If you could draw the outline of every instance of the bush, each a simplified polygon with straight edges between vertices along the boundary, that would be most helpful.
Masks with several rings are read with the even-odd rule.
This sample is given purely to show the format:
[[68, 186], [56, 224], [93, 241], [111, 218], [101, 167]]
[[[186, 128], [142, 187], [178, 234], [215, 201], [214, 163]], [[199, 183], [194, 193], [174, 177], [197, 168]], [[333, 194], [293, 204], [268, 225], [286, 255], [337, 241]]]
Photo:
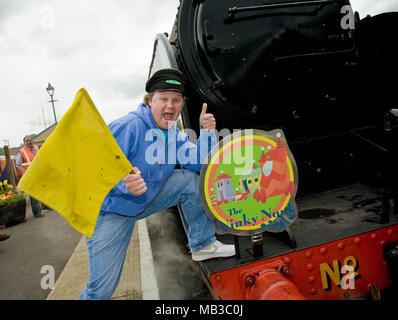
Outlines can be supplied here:
[[16, 194], [12, 192], [13, 188], [13, 186], [8, 184], [8, 180], [4, 180], [4, 182], [0, 182], [0, 207], [4, 206], [11, 203], [14, 203], [22, 201], [26, 201], [26, 198], [24, 194]]

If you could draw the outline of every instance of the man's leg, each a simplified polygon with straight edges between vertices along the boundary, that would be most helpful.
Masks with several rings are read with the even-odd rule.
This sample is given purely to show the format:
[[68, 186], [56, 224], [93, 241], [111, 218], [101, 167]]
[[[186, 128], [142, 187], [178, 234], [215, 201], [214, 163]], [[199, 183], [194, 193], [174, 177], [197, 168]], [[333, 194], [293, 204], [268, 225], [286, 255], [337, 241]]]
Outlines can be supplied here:
[[144, 211], [143, 213], [137, 216], [137, 220], [144, 218], [154, 213], [161, 211], [179, 204], [181, 204], [188, 227], [188, 240], [192, 251], [198, 251], [208, 246], [216, 240], [214, 223], [207, 216], [201, 204], [199, 194], [199, 176], [195, 173], [189, 170], [176, 170], [168, 179], [157, 195]]
[[135, 217], [130, 217], [114, 214], [100, 214], [98, 218], [93, 236], [90, 239], [85, 236], [89, 257], [89, 281], [79, 297], [80, 300], [88, 299], [99, 300], [111, 299], [112, 296], [118, 285], [123, 267], [126, 253], [134, 226], [136, 221]]
[[41, 211], [41, 205], [39, 201], [30, 196], [30, 200], [31, 204], [32, 212], [35, 217], [39, 217], [42, 216]]

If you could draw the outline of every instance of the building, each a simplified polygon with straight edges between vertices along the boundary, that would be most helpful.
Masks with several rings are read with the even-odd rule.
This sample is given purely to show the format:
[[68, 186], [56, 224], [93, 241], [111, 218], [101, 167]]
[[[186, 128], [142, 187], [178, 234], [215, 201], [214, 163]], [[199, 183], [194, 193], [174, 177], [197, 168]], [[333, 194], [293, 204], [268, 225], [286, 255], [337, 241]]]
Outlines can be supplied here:
[[232, 179], [229, 175], [225, 174], [221, 170], [221, 174], [217, 177], [215, 184], [216, 184], [216, 188], [218, 200], [219, 202], [227, 200], [228, 201], [233, 201], [234, 199], [234, 193], [232, 183]]
[[38, 146], [39, 149], [44, 143], [48, 137], [52, 134], [56, 127], [56, 123], [55, 123], [52, 125], [33, 137], [33, 143]]

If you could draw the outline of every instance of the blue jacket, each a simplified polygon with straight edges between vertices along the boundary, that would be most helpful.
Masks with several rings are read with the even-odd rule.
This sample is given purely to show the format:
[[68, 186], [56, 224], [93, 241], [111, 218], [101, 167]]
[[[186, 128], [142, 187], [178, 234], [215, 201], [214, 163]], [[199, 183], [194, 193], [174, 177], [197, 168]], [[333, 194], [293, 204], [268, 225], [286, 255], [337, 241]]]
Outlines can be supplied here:
[[106, 213], [114, 213], [127, 216], [135, 216], [142, 212], [156, 195], [174, 170], [178, 162], [182, 167], [196, 172], [200, 172], [204, 159], [216, 143], [216, 137], [214, 133], [209, 133], [206, 129], [201, 129], [197, 145], [192, 144], [185, 133], [180, 132], [177, 128], [173, 127], [167, 131], [157, 127], [153, 119], [149, 106], [140, 103], [138, 109], [112, 122], [108, 127], [132, 166], [138, 168], [147, 186], [147, 191], [139, 196], [132, 195], [122, 179], [108, 194], [102, 205], [101, 212]]

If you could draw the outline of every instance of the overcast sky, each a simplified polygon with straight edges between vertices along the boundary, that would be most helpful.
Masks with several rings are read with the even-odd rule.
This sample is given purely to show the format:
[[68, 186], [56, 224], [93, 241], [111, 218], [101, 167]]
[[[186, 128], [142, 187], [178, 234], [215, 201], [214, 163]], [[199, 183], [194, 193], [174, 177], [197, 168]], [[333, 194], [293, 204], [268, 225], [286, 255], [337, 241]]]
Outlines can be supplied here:
[[[170, 32], [177, 12], [178, 0], [50, 0], [0, 0], [0, 146], [4, 145], [4, 140], [8, 140], [11, 146], [19, 146], [24, 135], [41, 132], [44, 128], [44, 121], [47, 126], [55, 122], [49, 96], [45, 89], [50, 81], [55, 90], [54, 99], [58, 100], [55, 105], [58, 122], [71, 105], [78, 90], [83, 87], [87, 90], [107, 124], [113, 120], [136, 108], [145, 93], [144, 87], [152, 54], [153, 41], [157, 33]], [[388, 11], [398, 11], [398, 0], [351, 0], [353, 9], [360, 12], [361, 17]]]

